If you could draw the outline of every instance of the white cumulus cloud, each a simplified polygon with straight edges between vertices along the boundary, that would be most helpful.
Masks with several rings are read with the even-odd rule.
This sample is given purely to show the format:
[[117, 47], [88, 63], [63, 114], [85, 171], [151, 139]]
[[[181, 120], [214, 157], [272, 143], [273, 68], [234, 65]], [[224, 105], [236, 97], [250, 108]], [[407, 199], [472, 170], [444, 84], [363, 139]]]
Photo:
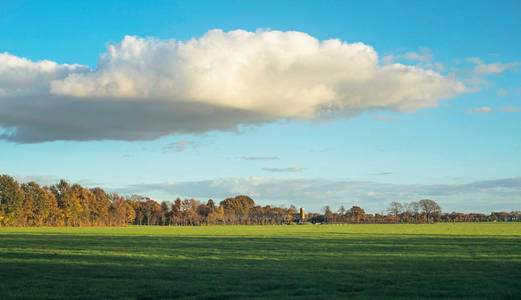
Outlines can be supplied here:
[[70, 74], [80, 74], [84, 72], [88, 72], [90, 68], [79, 65], [70, 65], [64, 64], [60, 65], [52, 61], [44, 60], [38, 62], [34, 62], [25, 58], [21, 58], [7, 53], [0, 53], [0, 96], [12, 95], [18, 93], [41, 92], [47, 92], [49, 87], [49, 83], [54, 80], [58, 80], [66, 78]]
[[81, 65], [61, 65], [48, 61], [35, 62], [8, 54], [0, 54], [0, 126], [7, 129], [0, 137], [8, 140], [25, 143], [58, 140], [97, 140], [108, 139], [131, 140], [148, 140], [175, 133], [197, 133], [213, 130], [234, 130], [239, 124], [258, 124], [288, 118], [304, 120], [350, 116], [370, 109], [383, 109], [407, 112], [438, 105], [438, 100], [453, 97], [468, 90], [463, 84], [455, 79], [421, 67], [394, 63], [381, 64], [378, 54], [372, 47], [362, 43], [349, 43], [334, 39], [321, 41], [303, 32], [262, 31], [250, 32], [239, 30], [231, 31], [211, 30], [201, 37], [183, 41], [126, 36], [119, 44], [109, 45], [94, 70]]

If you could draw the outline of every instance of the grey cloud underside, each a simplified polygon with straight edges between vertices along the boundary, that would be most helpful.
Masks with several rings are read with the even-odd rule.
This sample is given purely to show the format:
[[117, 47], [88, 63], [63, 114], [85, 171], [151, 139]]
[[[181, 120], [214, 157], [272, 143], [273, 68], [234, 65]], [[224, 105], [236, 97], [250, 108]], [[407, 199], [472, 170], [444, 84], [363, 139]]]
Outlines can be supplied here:
[[205, 199], [209, 198], [220, 199], [239, 194], [248, 194], [262, 204], [294, 204], [307, 207], [318, 211], [323, 205], [332, 205], [336, 207], [340, 205], [359, 205], [368, 210], [374, 212], [384, 211], [390, 202], [395, 201], [404, 202], [417, 201], [423, 198], [430, 198], [439, 202], [444, 211], [485, 212], [505, 210], [521, 210], [521, 178], [510, 178], [495, 180], [480, 181], [466, 184], [412, 185], [389, 184], [364, 181], [336, 181], [320, 179], [302, 179], [258, 178], [236, 178], [187, 182], [131, 185], [118, 189], [124, 193], [144, 193], [148, 195], [159, 195], [165, 199], [180, 196], [187, 196]]
[[59, 96], [26, 95], [16, 97], [0, 98], [0, 126], [8, 129], [0, 137], [11, 142], [26, 143], [36, 143], [48, 141], [65, 140], [87, 141], [92, 140], [153, 140], [165, 135], [189, 133], [200, 133], [212, 130], [236, 130], [238, 124], [258, 124], [272, 120], [263, 115], [245, 110], [202, 103], [185, 102], [179, 101], [174, 103], [167, 101], [135, 101], [131, 99], [106, 100], [102, 98], [94, 99], [87, 99]]

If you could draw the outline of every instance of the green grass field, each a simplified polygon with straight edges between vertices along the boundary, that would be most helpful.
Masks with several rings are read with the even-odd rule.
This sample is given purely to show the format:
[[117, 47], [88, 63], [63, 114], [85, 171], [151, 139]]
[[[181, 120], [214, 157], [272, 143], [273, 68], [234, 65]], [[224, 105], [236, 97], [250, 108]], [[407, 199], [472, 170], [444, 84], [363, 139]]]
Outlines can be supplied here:
[[521, 224], [508, 223], [484, 224], [460, 224], [410, 225], [344, 225], [258, 226], [79, 228], [0, 228], [0, 299], [52, 299], [125, 298], [129, 299], [190, 298], [301, 298], [411, 298], [521, 298]]

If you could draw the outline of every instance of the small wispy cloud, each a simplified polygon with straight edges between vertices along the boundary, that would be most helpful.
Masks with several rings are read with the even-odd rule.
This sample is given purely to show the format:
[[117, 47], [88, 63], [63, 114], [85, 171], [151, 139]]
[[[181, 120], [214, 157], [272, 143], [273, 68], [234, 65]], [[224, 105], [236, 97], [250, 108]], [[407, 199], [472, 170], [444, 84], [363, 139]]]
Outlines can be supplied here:
[[401, 122], [401, 120], [396, 118], [389, 117], [383, 116], [377, 115], [379, 116], [375, 116], [374, 119], [381, 121], [389, 122], [394, 123]]
[[254, 161], [261, 160], [277, 160], [280, 158], [273, 156], [251, 156], [249, 157], [243, 157], [244, 160], [250, 160]]
[[484, 61], [481, 59], [477, 57], [470, 57], [465, 59], [466, 61], [471, 62], [475, 64], [481, 65], [484, 64]]
[[429, 62], [433, 59], [432, 53], [428, 52], [421, 53], [413, 52], [406, 52], [408, 53], [400, 54], [396, 55], [392, 54], [384, 57], [383, 60], [386, 63], [390, 63], [397, 60], [402, 59], [403, 59], [422, 62]]
[[501, 107], [498, 109], [502, 112], [520, 112], [521, 110], [521, 108], [519, 107]]
[[398, 60], [417, 61], [420, 66], [430, 69], [436, 70], [440, 72], [444, 70], [445, 68], [443, 64], [439, 62], [434, 62], [433, 59], [434, 57], [430, 48], [420, 47], [418, 52], [408, 52], [400, 54], [391, 54], [386, 56], [382, 58], [382, 61], [387, 64], [393, 63]]
[[504, 89], [499, 89], [497, 93], [498, 96], [503, 97], [507, 96], [508, 94], [508, 90]]
[[59, 182], [60, 178], [53, 176], [36, 175], [28, 176], [21, 176], [14, 175], [16, 176], [13, 176], [18, 182], [23, 183], [35, 182], [42, 186], [45, 185], [49, 186]]
[[316, 153], [320, 153], [333, 151], [336, 150], [332, 147], [320, 147], [322, 148], [318, 148], [310, 149], [309, 152]]
[[377, 172], [379, 173], [374, 173], [370, 175], [376, 175], [380, 176], [387, 175], [391, 175], [394, 173], [390, 172]]
[[490, 113], [494, 110], [492, 108], [487, 106], [482, 106], [484, 107], [475, 108], [467, 110], [467, 113], [470, 114], [483, 114]]
[[491, 74], [500, 73], [508, 69], [521, 65], [521, 62], [512, 62], [506, 63], [496, 62], [487, 64], [481, 59], [477, 57], [466, 58], [466, 61], [476, 64], [472, 72], [477, 75], [486, 75]]
[[194, 149], [200, 146], [200, 143], [194, 141], [182, 140], [181, 141], [173, 142], [163, 147], [163, 151], [166, 152], [170, 150], [174, 150], [178, 152], [181, 152], [186, 150], [190, 148]]
[[483, 88], [488, 86], [491, 84], [485, 79], [474, 75], [474, 74], [464, 71], [455, 70], [458, 75], [459, 76], [463, 76], [472, 75], [471, 77], [465, 78], [462, 81], [468, 86], [469, 86], [471, 91], [475, 92], [479, 91]]
[[42, 186], [50, 186], [59, 183], [61, 179], [64, 179], [70, 183], [76, 183], [88, 187], [102, 186], [103, 183], [86, 179], [82, 179], [74, 181], [66, 178], [60, 178], [55, 176], [45, 175], [31, 175], [27, 176], [19, 175], [12, 176], [20, 183], [24, 183], [35, 182]]
[[287, 172], [300, 172], [304, 170], [303, 168], [294, 167], [290, 167], [288, 168], [263, 168], [262, 170], [270, 172], [276, 172], [280, 173]]

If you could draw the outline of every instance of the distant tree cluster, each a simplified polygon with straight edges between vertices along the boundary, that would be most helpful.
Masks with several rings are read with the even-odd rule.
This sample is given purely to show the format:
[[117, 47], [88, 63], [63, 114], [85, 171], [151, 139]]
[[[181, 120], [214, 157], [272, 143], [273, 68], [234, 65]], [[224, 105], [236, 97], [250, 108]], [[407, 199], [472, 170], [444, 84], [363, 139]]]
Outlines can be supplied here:
[[122, 226], [127, 224], [142, 225], [193, 226], [217, 224], [228, 225], [278, 225], [296, 223], [323, 223], [327, 224], [340, 223], [414, 223], [461, 222], [521, 221], [521, 212], [495, 212], [489, 215], [481, 214], [446, 213], [442, 214], [440, 206], [433, 200], [424, 199], [417, 202], [405, 203], [392, 202], [388, 209], [388, 214], [367, 214], [362, 207], [354, 206], [347, 210], [342, 206], [335, 212], [327, 205], [322, 213], [309, 213], [301, 217], [296, 207], [292, 205], [288, 208], [267, 205], [259, 207], [250, 197], [243, 195], [225, 199], [218, 204], [211, 199], [204, 203], [191, 199], [177, 199], [172, 202], [163, 201], [159, 203], [149, 198], [138, 196], [125, 197], [114, 193], [107, 193], [99, 187], [89, 189], [77, 184], [70, 184], [64, 180], [54, 185], [41, 187], [34, 182], [20, 184], [8, 175], [0, 175], [0, 226]]
[[442, 213], [441, 207], [434, 201], [429, 199], [424, 199], [417, 202], [401, 203], [392, 201], [387, 209], [388, 213], [366, 214], [362, 208], [355, 206], [348, 210], [342, 206], [334, 213], [328, 205], [323, 208], [323, 214], [310, 214], [310, 221], [313, 223], [351, 223], [355, 224], [359, 223], [370, 224], [405, 223], [426, 223], [449, 222], [510, 222], [514, 221], [521, 222], [521, 211], [503, 212], [493, 212], [489, 215], [478, 213], [471, 213], [467, 214], [454, 212], [450, 213]]
[[468, 214], [455, 212], [449, 213], [442, 213], [440, 206], [435, 201], [426, 199], [415, 202], [405, 203], [391, 202], [387, 210], [395, 222], [400, 223], [417, 223], [452, 222], [500, 222], [521, 221], [521, 211], [503, 212], [493, 212], [489, 215], [478, 213], [470, 213]]
[[178, 198], [172, 203], [164, 201], [159, 203], [149, 198], [134, 196], [125, 200], [131, 206], [135, 213], [135, 219], [129, 223], [137, 225], [157, 225], [192, 226], [218, 224], [229, 225], [275, 225], [288, 224], [296, 220], [298, 214], [297, 209], [293, 206], [286, 208], [266, 206], [259, 206], [249, 197], [244, 195], [240, 195], [235, 197], [226, 199], [222, 201], [217, 205], [211, 198], [205, 204], [194, 199], [186, 199], [182, 200]]

